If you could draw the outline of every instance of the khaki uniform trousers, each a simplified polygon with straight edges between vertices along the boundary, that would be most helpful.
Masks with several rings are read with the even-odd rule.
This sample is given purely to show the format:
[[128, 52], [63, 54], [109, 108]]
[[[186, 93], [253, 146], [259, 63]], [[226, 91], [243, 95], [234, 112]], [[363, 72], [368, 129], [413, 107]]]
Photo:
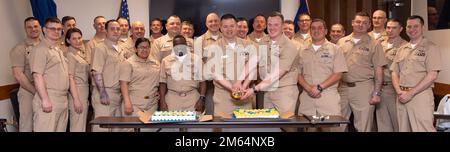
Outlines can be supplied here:
[[124, 110], [125, 106], [123, 104], [122, 107], [122, 115], [125, 116], [135, 116], [139, 117], [138, 112], [141, 111], [145, 111], [153, 113], [156, 111], [157, 111], [158, 105], [158, 96], [152, 95], [147, 97], [144, 95], [142, 95], [146, 93], [131, 93], [130, 91], [130, 99], [132, 103], [133, 111], [134, 112], [130, 115], [126, 115]]
[[51, 90], [47, 90], [49, 98], [52, 103], [52, 112], [48, 113], [43, 112], [41, 99], [37, 93], [35, 95], [33, 99], [34, 122], [33, 127], [35, 132], [66, 132], [68, 119], [68, 100], [67, 96], [68, 92], [67, 90], [63, 91]]
[[[102, 116], [111, 116], [120, 117], [122, 113], [121, 110], [121, 97], [120, 90], [118, 89], [105, 88], [106, 91], [109, 97], [110, 103], [109, 105], [105, 105], [101, 104], [100, 99], [100, 95], [97, 89], [95, 87], [91, 90], [93, 90], [92, 95], [92, 104], [94, 111], [94, 117], [96, 118]], [[112, 130], [110, 129], [101, 128], [97, 125], [94, 125], [92, 129], [93, 132], [107, 132]]]
[[[324, 90], [321, 94], [321, 98], [315, 99], [309, 96], [306, 91], [302, 92], [299, 98], [302, 102], [300, 103], [298, 115], [319, 115], [325, 116], [330, 115], [334, 115], [341, 116], [340, 97], [340, 96], [336, 88], [332, 89], [328, 89]], [[335, 127], [322, 127], [318, 128], [307, 128], [306, 131], [309, 132], [328, 132], [335, 131], [339, 128]]]
[[19, 131], [22, 132], [32, 132], [33, 130], [33, 100], [34, 94], [31, 93], [21, 87], [20, 87], [17, 96], [18, 94], [19, 110], [20, 115], [19, 120]]
[[431, 87], [413, 97], [412, 100], [405, 104], [399, 103], [401, 102], [396, 102], [397, 106], [398, 119], [399, 125], [399, 132], [435, 132], [436, 130], [433, 125], [434, 100], [433, 93]]
[[245, 100], [235, 100], [231, 97], [231, 93], [230, 92], [226, 90], [221, 88], [215, 87], [214, 90], [214, 94], [213, 98], [214, 102], [214, 115], [217, 116], [221, 116], [224, 114], [227, 116], [232, 116], [234, 110], [238, 108], [245, 109], [252, 109], [253, 105], [252, 99], [251, 97]]
[[381, 104], [380, 102], [377, 106], [376, 104], [376, 116], [377, 126], [378, 132], [398, 132], [398, 126], [396, 104], [396, 92], [392, 85], [393, 84], [387, 84], [382, 86]]
[[[341, 102], [340, 102], [342, 113], [345, 119], [349, 119], [352, 112], [354, 116], [354, 126], [358, 132], [368, 132], [372, 131], [375, 106], [369, 104], [369, 101], [372, 95], [372, 92], [374, 87], [374, 83], [372, 79], [360, 82], [356, 82], [354, 87], [349, 87], [344, 83], [339, 86], [338, 90], [341, 96]], [[344, 131], [347, 129], [347, 125], [342, 125], [339, 131]]]
[[340, 100], [340, 96], [336, 88], [331, 90], [327, 89], [328, 90], [324, 90], [321, 94], [321, 98], [315, 99], [309, 96], [306, 91], [304, 92], [300, 95], [300, 99], [302, 102], [300, 103], [298, 115], [302, 114], [305, 115], [316, 115], [317, 113], [320, 115], [336, 115], [340, 116], [341, 114]]
[[264, 93], [264, 108], [274, 108], [278, 110], [280, 114], [283, 114], [288, 112], [293, 113], [295, 114], [296, 104], [298, 99], [299, 93], [297, 85], [291, 85], [289, 86], [285, 86], [278, 88], [277, 89], [273, 91], [269, 91]]
[[199, 99], [201, 97], [200, 96], [199, 92], [195, 89], [194, 90], [183, 92], [181, 92], [170, 90], [167, 91], [166, 98], [165, 100], [169, 110], [189, 110], [194, 111], [195, 109], [195, 105]]
[[88, 111], [89, 101], [88, 103], [89, 90], [89, 86], [77, 86], [77, 89], [79, 98], [82, 105], [82, 111], [80, 114], [76, 112], [73, 103], [73, 98], [70, 94], [69, 97], [69, 118], [70, 128], [70, 132], [85, 132], [86, 130], [86, 124]]
[[[125, 107], [123, 101], [122, 104], [122, 116], [127, 117], [139, 117], [138, 111], [146, 111], [151, 113], [155, 113], [153, 112], [157, 111], [158, 105], [158, 96], [152, 95], [153, 96], [148, 96], [147, 100], [146, 98], [145, 93], [130, 92], [130, 99], [132, 103], [133, 112], [129, 115], [125, 114]], [[132, 132], [135, 130], [131, 128], [123, 128], [119, 130], [116, 131], [123, 132]], [[153, 129], [141, 129], [141, 131], [147, 130], [153, 132]]]

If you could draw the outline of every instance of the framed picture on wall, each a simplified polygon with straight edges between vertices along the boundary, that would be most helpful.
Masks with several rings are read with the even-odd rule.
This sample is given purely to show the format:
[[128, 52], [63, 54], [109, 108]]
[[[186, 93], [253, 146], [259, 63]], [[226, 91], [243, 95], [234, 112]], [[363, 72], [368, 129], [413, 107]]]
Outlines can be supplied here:
[[428, 29], [431, 30], [449, 29], [450, 27], [450, 0], [428, 0], [428, 9], [427, 7], [428, 15]]

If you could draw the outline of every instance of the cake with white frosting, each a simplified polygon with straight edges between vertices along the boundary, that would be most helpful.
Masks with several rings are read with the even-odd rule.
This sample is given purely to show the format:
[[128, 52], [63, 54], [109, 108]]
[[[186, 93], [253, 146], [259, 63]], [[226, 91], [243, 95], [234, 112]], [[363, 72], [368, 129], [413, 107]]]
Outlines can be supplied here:
[[172, 110], [174, 111], [157, 111], [152, 114], [151, 119], [150, 121], [169, 122], [173, 122], [190, 121], [196, 121], [197, 119], [197, 115], [195, 111], [181, 110], [176, 110], [178, 111]]

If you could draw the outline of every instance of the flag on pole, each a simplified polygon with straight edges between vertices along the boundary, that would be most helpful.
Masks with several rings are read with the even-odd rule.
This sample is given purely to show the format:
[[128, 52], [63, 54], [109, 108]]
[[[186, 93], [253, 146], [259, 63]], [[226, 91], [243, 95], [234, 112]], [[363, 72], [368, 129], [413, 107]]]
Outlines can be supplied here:
[[294, 20], [295, 31], [296, 33], [299, 29], [298, 24], [299, 20], [298, 18], [300, 14], [310, 14], [308, 5], [308, 1], [306, 0], [300, 0], [300, 5], [297, 12]]
[[44, 25], [46, 19], [50, 17], [57, 17], [57, 8], [55, 3], [54, 0], [30, 0], [31, 5], [33, 14], [33, 16], [37, 18], [42, 27], [46, 25]]
[[129, 24], [130, 24], [129, 10], [128, 7], [127, 0], [122, 0], [121, 5], [120, 11], [119, 14], [120, 17], [123, 17], [127, 19]]

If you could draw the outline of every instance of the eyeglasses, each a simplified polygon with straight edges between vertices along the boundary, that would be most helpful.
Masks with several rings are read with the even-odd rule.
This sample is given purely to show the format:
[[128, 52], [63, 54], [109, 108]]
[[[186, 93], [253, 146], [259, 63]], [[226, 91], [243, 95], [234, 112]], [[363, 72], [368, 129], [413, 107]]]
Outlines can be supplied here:
[[57, 32], [61, 32], [63, 29], [62, 28], [50, 27], [44, 27], [47, 29], [51, 31]]

